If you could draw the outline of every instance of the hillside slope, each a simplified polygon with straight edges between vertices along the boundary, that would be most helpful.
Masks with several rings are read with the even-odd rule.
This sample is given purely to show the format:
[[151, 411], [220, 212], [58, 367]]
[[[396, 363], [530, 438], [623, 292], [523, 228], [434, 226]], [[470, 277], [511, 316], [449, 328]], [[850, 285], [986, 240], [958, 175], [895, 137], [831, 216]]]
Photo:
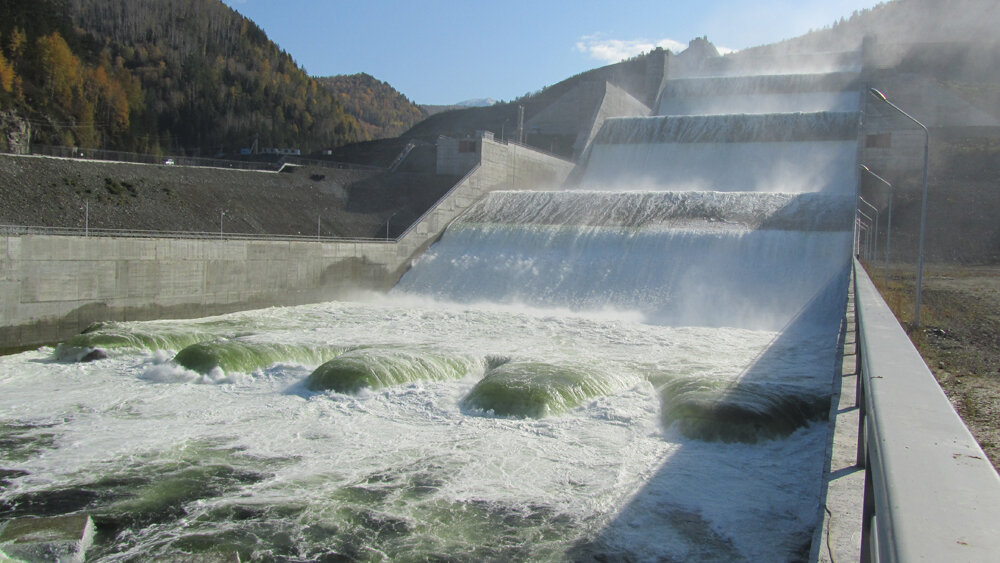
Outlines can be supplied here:
[[210, 156], [220, 152], [233, 153], [257, 141], [260, 147], [297, 148], [306, 152], [360, 140], [363, 134], [355, 118], [347, 114], [335, 97], [311, 78], [255, 24], [217, 0], [6, 0], [0, 7], [0, 109], [14, 109], [31, 120], [35, 143]]
[[348, 113], [358, 121], [363, 140], [372, 140], [396, 137], [427, 116], [425, 112], [390, 85], [365, 73], [315, 78], [318, 82], [329, 90]]

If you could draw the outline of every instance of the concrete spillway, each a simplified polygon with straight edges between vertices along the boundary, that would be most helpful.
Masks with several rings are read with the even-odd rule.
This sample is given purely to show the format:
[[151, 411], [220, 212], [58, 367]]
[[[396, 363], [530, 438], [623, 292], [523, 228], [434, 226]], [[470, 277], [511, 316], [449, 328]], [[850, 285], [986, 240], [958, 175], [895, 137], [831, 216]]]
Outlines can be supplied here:
[[[188, 321], [119, 322], [97, 327], [54, 350], [44, 349], [0, 358], [0, 437], [12, 447], [0, 464], [10, 485], [0, 492], [0, 518], [91, 512], [99, 530], [89, 558], [130, 558], [238, 552], [242, 558], [423, 560], [458, 555], [474, 560], [787, 560], [803, 558], [816, 525], [831, 378], [850, 253], [854, 153], [845, 150], [851, 116], [811, 114], [805, 117], [730, 117], [689, 122], [663, 137], [674, 123], [624, 122], [603, 134], [588, 166], [589, 191], [492, 194], [452, 224], [388, 296], [248, 312]], [[687, 181], [701, 164], [713, 163], [700, 190], [613, 191], [611, 164], [616, 158], [661, 186], [673, 172]], [[682, 144], [690, 157], [665, 168], [631, 154], [673, 150]], [[798, 190], [773, 178], [801, 174]], [[808, 136], [780, 127], [806, 120]], [[818, 172], [799, 161], [804, 151], [816, 157]]]
[[637, 189], [713, 191], [767, 191], [792, 193], [822, 191], [842, 192], [852, 189], [856, 174], [850, 164], [856, 162], [858, 114], [849, 112], [819, 112], [811, 113], [750, 115], [742, 114], [673, 117], [627, 118], [608, 120], [595, 140], [581, 185], [588, 189], [610, 190]]
[[777, 330], [786, 324], [834, 278], [844, 280], [852, 237], [850, 220], [854, 200], [840, 196], [705, 192], [555, 193], [504, 193], [495, 193], [450, 227], [441, 241], [432, 247], [401, 280], [395, 290], [466, 303], [484, 302], [521, 304], [537, 307], [561, 307], [577, 311], [612, 309], [633, 311], [650, 323], [678, 326], [724, 326]]

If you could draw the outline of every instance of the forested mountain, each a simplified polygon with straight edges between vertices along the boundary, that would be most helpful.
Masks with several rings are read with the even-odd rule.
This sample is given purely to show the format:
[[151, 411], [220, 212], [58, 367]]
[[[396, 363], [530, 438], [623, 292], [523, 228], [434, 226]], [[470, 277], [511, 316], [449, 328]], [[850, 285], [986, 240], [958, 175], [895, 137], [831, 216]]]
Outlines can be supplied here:
[[341, 103], [347, 112], [359, 121], [364, 140], [371, 140], [396, 137], [426, 117], [425, 113], [417, 106], [387, 83], [364, 73], [349, 75], [341, 75], [317, 78], [320, 83], [333, 93], [336, 100]]
[[256, 25], [217, 0], [4, 0], [0, 7], [0, 109], [16, 109], [31, 119], [35, 142], [141, 151], [212, 155], [220, 152], [233, 153], [257, 140], [261, 147], [299, 148], [305, 152], [363, 139], [362, 127], [327, 90], [310, 77]]

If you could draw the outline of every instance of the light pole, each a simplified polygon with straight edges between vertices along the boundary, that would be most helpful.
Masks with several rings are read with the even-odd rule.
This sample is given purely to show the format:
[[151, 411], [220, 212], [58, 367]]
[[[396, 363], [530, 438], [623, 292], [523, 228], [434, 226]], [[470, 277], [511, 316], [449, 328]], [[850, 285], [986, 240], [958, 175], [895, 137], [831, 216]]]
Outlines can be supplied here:
[[913, 122], [923, 130], [925, 138], [924, 149], [924, 162], [922, 186], [922, 195], [920, 229], [918, 249], [918, 260], [916, 286], [915, 305], [913, 328], [918, 328], [921, 322], [920, 315], [921, 304], [922, 284], [927, 202], [928, 169], [929, 157], [929, 132], [926, 126], [887, 99], [882, 92], [874, 88], [868, 88], [871, 94], [891, 107]]
[[867, 253], [868, 240], [869, 234], [868, 235], [869, 228], [860, 215], [856, 217], [857, 240], [855, 252], [859, 258], [865, 258]]
[[220, 239], [223, 239], [223, 220], [225, 212], [224, 210], [220, 210]]
[[866, 259], [870, 259], [871, 255], [871, 226], [873, 223], [872, 218], [863, 212], [859, 210], [857, 212], [860, 216], [868, 221], [868, 226], [865, 225], [864, 221], [860, 221], [862, 231], [867, 230], [868, 232], [865, 238], [865, 253]]
[[890, 268], [892, 221], [892, 214], [894, 194], [894, 189], [890, 183], [880, 176], [876, 174], [867, 166], [863, 164], [859, 166], [867, 172], [886, 185], [888, 189], [889, 194], [886, 249], [884, 275], [884, 284], [887, 290], [888, 288], [889, 272]]
[[386, 229], [386, 237], [385, 237], [388, 242], [389, 239], [389, 228], [390, 222], [393, 217], [399, 213], [398, 211], [393, 213], [387, 218]]
[[866, 205], [874, 211], [874, 220], [873, 224], [874, 232], [874, 240], [873, 251], [874, 249], [873, 259], [877, 259], [877, 239], [878, 235], [879, 215], [879, 209], [874, 206], [862, 197], [862, 196], [858, 195], [858, 200]]
[[85, 200], [85, 237], [89, 237], [89, 200]]

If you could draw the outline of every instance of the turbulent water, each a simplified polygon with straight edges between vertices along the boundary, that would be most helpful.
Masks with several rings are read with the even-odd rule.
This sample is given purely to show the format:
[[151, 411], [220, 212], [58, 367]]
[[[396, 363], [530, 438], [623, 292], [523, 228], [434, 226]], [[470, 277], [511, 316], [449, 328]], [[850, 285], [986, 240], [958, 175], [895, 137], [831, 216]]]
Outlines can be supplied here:
[[388, 295], [192, 320], [102, 324], [58, 346], [0, 358], [0, 519], [87, 513], [98, 528], [88, 559], [142, 561], [191, 555], [266, 561], [540, 561], [805, 560], [818, 519], [830, 397], [846, 294], [854, 193], [856, 115], [848, 113], [611, 120], [593, 148], [581, 192], [493, 193], [452, 224]]
[[[348, 559], [566, 560], [592, 557], [685, 558], [694, 554], [756, 560], [795, 559], [808, 542], [819, 492], [813, 482], [823, 458], [797, 454], [823, 448], [823, 425], [799, 424], [779, 440], [712, 442], [697, 440], [663, 424], [665, 400], [698, 403], [697, 390], [663, 389], [699, 382], [725, 388], [742, 379], [789, 381], [791, 395], [806, 395], [828, 377], [833, 358], [829, 333], [806, 332], [786, 343], [774, 332], [733, 328], [661, 327], [621, 318], [509, 307], [473, 308], [395, 298], [371, 303], [336, 303], [244, 313], [214, 319], [114, 325], [116, 331], [191, 333], [240, 341], [246, 349], [288, 349], [287, 357], [250, 371], [192, 371], [170, 361], [174, 351], [136, 347], [108, 349], [108, 358], [86, 363], [58, 363], [50, 348], [6, 357], [0, 361], [0, 438], [3, 444], [2, 518], [86, 511], [102, 530], [90, 559], [144, 559], [161, 554], [237, 551], [245, 558], [311, 560], [338, 555]], [[319, 363], [293, 359], [299, 349], [383, 350], [451, 359], [464, 373], [438, 380], [411, 363], [406, 383], [351, 393], [309, 390], [305, 383]], [[614, 381], [595, 387], [568, 385], [578, 393], [573, 405], [500, 416], [467, 400], [485, 373], [519, 365], [540, 384], [556, 370]], [[726, 428], [745, 431], [756, 422], [732, 420]]]

